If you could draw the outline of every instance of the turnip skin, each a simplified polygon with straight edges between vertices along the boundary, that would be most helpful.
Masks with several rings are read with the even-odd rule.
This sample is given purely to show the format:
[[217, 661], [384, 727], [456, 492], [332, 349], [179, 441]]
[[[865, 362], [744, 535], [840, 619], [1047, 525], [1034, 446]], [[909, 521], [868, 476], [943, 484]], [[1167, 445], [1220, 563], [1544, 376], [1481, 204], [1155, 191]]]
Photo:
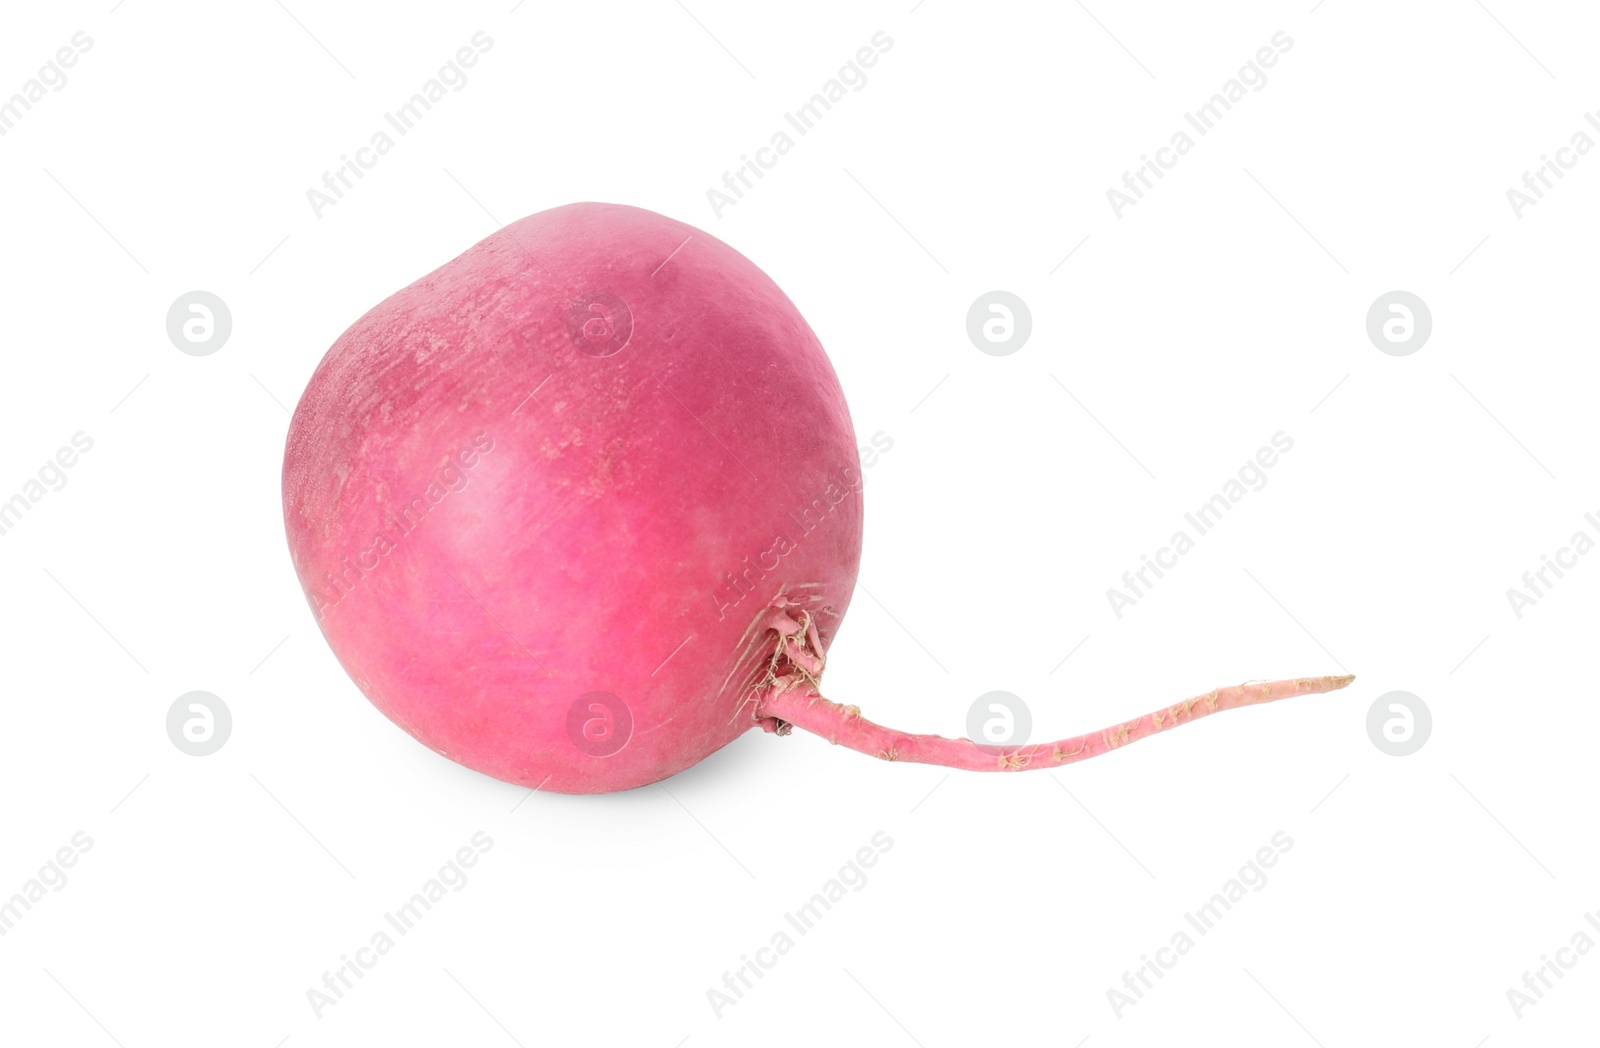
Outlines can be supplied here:
[[[860, 555], [862, 516], [856, 439], [838, 380], [815, 335], [783, 292], [747, 258], [702, 231], [639, 208], [588, 203], [553, 209], [515, 222], [376, 306], [339, 337], [314, 373], [290, 424], [283, 475], [285, 521], [293, 563], [327, 641], [357, 686], [389, 718], [442, 755], [511, 783], [570, 793], [607, 792], [656, 782], [701, 760], [756, 724], [748, 688], [769, 647], [751, 628], [775, 593], [790, 593], [812, 613], [825, 643], [848, 609]], [[569, 710], [591, 694], [616, 696], [632, 719], [631, 734], [615, 753], [586, 753], [568, 730]], [[392, 521], [465, 448], [462, 487], [443, 491], [408, 532]], [[581, 322], [596, 300], [604, 322], [607, 295], [625, 304], [632, 326], [625, 344], [587, 338]], [[790, 516], [812, 506], [807, 533]], [[393, 539], [389, 552], [371, 553], [379, 534]], [[778, 535], [793, 547], [774, 554]]]
[[785, 735], [793, 725], [879, 758], [999, 772], [1050, 768], [1096, 755], [1219, 710], [1346, 687], [1352, 676], [1306, 678], [1226, 687], [1085, 737], [1007, 748], [884, 728], [819, 694], [826, 652], [850, 603], [861, 553], [862, 505], [856, 439], [840, 385], [820, 344], [794, 305], [753, 263], [712, 236], [644, 209], [588, 202], [545, 211], [510, 225], [374, 307], [337, 339], [313, 375], [290, 424], [282, 479], [290, 556], [321, 630], [345, 670], [377, 709], [430, 748], [470, 768], [527, 787], [586, 795], [647, 785], [686, 769], [756, 725]]

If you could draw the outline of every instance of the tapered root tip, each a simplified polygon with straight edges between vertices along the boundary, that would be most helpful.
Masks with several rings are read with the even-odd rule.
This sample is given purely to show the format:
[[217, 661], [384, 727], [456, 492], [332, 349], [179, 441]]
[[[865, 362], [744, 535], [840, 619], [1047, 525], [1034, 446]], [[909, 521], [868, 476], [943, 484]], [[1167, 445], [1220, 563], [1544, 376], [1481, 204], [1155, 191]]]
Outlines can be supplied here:
[[[1347, 687], [1356, 677], [1352, 674], [1292, 678], [1273, 681], [1252, 681], [1236, 686], [1237, 690], [1250, 697], [1250, 702], [1272, 701], [1289, 697], [1333, 692]], [[1230, 692], [1236, 689], [1219, 689], [1220, 692]]]

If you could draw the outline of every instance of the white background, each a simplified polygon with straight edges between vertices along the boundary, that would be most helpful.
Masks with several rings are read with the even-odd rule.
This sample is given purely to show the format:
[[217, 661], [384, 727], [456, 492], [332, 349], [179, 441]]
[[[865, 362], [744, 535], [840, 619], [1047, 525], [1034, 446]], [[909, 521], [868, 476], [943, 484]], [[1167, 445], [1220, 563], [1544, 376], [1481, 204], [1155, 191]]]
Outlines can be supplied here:
[[[0, 142], [6, 341], [0, 400], [0, 499], [11, 497], [79, 430], [95, 445], [0, 543], [5, 688], [0, 898], [19, 890], [79, 830], [93, 846], [0, 941], [5, 1041], [81, 1045], [613, 1044], [1152, 1045], [1554, 1045], [1594, 1036], [1600, 954], [1589, 954], [1519, 1019], [1506, 994], [1600, 911], [1594, 817], [1596, 556], [1587, 557], [1519, 620], [1505, 594], [1597, 512], [1592, 311], [1600, 159], [1585, 158], [1519, 219], [1506, 196], [1600, 104], [1591, 52], [1597, 21], [1581, 4], [1341, 1], [1213, 5], [876, 3], [374, 4], [101, 2], [8, 10], [0, 40], [0, 97], [17, 89], [80, 29], [94, 46]], [[861, 592], [831, 654], [827, 690], [882, 723], [958, 735], [978, 694], [1004, 688], [1028, 702], [1036, 741], [1093, 730], [1224, 683], [1350, 671], [1350, 690], [1221, 716], [1059, 772], [1000, 777], [879, 763], [807, 736], [749, 735], [669, 783], [602, 798], [534, 795], [443, 761], [363, 701], [319, 636], [285, 552], [277, 485], [288, 412], [328, 344], [368, 307], [517, 217], [580, 199], [635, 203], [702, 227], [747, 254], [788, 292], [830, 350], [863, 441], [881, 430], [894, 445], [869, 471]], [[316, 218], [305, 194], [481, 29], [494, 49], [345, 199]], [[1118, 619], [1105, 596], [1280, 429], [1294, 449], [1151, 593]], [[495, 843], [454, 892], [319, 1019], [306, 994], [480, 829]], [[1105, 195], [1281, 29], [1294, 46], [1143, 200], [1117, 218]], [[1295, 842], [1268, 878], [1120, 1018], [1106, 996], [1280, 830]], [[718, 218], [705, 195], [881, 30], [894, 46], [746, 197]], [[880, 830], [894, 841], [869, 876], [720, 1018], [706, 996]], [[203, 759], [179, 753], [164, 728], [174, 698], [197, 688], [223, 697], [234, 719], [227, 745]], [[180, 354], [164, 330], [169, 305], [198, 288], [228, 302], [234, 333], [214, 356]], [[964, 329], [969, 305], [998, 287], [1030, 304], [1032, 337], [1009, 357], [979, 353]], [[1380, 354], [1364, 330], [1369, 305], [1397, 288], [1426, 300], [1434, 330], [1414, 355]], [[1393, 689], [1419, 695], [1435, 724], [1420, 752], [1392, 758], [1368, 739], [1367, 709]]]

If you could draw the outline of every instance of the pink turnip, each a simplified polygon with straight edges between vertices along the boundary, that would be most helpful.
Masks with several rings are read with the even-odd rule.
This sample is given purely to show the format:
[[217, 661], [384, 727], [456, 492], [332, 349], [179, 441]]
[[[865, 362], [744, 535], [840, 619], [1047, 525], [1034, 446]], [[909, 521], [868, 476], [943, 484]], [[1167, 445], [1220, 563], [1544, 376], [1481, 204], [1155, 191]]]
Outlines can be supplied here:
[[1351, 677], [1322, 677], [1224, 688], [1095, 734], [1054, 743], [1008, 747], [890, 731], [819, 695], [823, 663], [855, 589], [863, 522], [858, 446], [842, 390], [822, 346], [793, 304], [761, 270], [726, 244], [689, 226], [638, 208], [592, 203], [555, 208], [513, 223], [374, 307], [339, 337], [314, 373], [291, 421], [282, 476], [285, 519], [293, 564], [328, 644], [362, 692], [395, 723], [445, 757], [509, 782], [568, 793], [599, 793], [649, 784], [686, 769], [756, 725], [782, 734], [795, 725], [880, 758], [992, 771], [1055, 768], [1221, 709], [1343, 687]]

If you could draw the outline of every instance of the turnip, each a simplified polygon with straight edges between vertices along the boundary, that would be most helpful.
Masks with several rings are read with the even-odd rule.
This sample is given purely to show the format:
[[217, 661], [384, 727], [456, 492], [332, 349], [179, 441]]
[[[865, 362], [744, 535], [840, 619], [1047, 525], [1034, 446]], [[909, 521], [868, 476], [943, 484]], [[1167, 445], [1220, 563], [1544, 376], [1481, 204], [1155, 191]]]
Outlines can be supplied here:
[[686, 769], [756, 725], [783, 735], [794, 725], [879, 758], [999, 772], [1059, 767], [1222, 709], [1344, 687], [1348, 675], [1226, 687], [1091, 735], [1051, 743], [1006, 747], [889, 730], [818, 694], [827, 652], [851, 601], [861, 548], [863, 516], [857, 440], [837, 377], [811, 328], [772, 280], [734, 249], [697, 229], [639, 208], [585, 202], [542, 212], [508, 226], [374, 307], [339, 337], [313, 374], [290, 424], [283, 474], [284, 515], [293, 564], [328, 644], [361, 691], [396, 724], [442, 755], [510, 783], [569, 793], [599, 793], [646, 785]]

